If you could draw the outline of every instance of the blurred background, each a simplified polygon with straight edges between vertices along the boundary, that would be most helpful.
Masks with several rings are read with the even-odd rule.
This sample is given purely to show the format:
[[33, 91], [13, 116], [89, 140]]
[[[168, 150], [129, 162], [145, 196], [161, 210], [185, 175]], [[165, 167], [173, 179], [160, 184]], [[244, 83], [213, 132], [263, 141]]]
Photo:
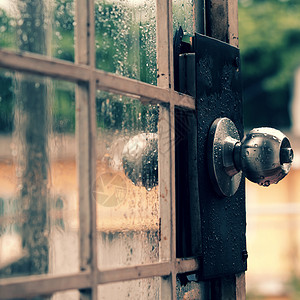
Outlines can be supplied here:
[[290, 137], [295, 154], [295, 158], [291, 172], [283, 181], [276, 185], [265, 188], [260, 187], [248, 181], [246, 185], [247, 197], [247, 243], [249, 255], [246, 279], [248, 299], [300, 299], [300, 183], [299, 156], [300, 138], [300, 0], [239, 0], [239, 34], [242, 63], [242, 72], [244, 92], [244, 119], [246, 131], [254, 127], [268, 126], [282, 130]]
[[[75, 139], [75, 87], [72, 83], [0, 70], [0, 219], [0, 277], [5, 277], [34, 274], [72, 272], [79, 269], [78, 254], [73, 250], [78, 248], [78, 199], [76, 190]], [[247, 277], [247, 299], [300, 299], [300, 158], [300, 76], [300, 0], [239, 0], [239, 29], [244, 95], [244, 118], [246, 131], [259, 126], [270, 126], [281, 130], [289, 136], [295, 153], [295, 161], [289, 176], [277, 185], [265, 189], [247, 181], [247, 239], [249, 255]], [[101, 69], [156, 85], [156, 38], [155, 1], [99, 1], [95, 5], [96, 53], [96, 66]], [[74, 62], [74, 0], [16, 1], [0, 0], [0, 48], [30, 51]], [[156, 134], [157, 129], [158, 107], [139, 105], [135, 99], [98, 91], [97, 96], [98, 156], [99, 172], [110, 170], [119, 171], [113, 157], [123, 153], [110, 153], [116, 143], [123, 144], [138, 133]], [[98, 241], [108, 252], [119, 247], [110, 243], [115, 234], [121, 237], [120, 228], [127, 229], [152, 207], [152, 215], [146, 220], [155, 225], [139, 224], [147, 236], [139, 236], [142, 245], [144, 240], [148, 241], [149, 250], [143, 258], [141, 249], [132, 262], [132, 248], [125, 233], [124, 238], [127, 242], [124, 254], [117, 263], [121, 265], [157, 260], [158, 197], [156, 188], [150, 189], [157, 178], [155, 173], [147, 179], [149, 190], [130, 188], [136, 193], [124, 207], [124, 219], [119, 229], [105, 228], [112, 216], [119, 218], [120, 206], [116, 209], [99, 205], [98, 210], [102, 223], [98, 224], [99, 233]], [[29, 195], [24, 192], [28, 170], [25, 161], [30, 159], [20, 143], [24, 137], [24, 127], [38, 127], [42, 134], [50, 136], [48, 142], [44, 141], [44, 148], [34, 150], [38, 158], [42, 152], [41, 167], [50, 161], [50, 173], [39, 179], [47, 194], [46, 201], [49, 208], [19, 205]], [[181, 25], [187, 33], [193, 34], [193, 1], [173, 0], [174, 29]], [[25, 109], [31, 102], [24, 98], [24, 94], [37, 95], [30, 100], [43, 103], [38, 112], [35, 106]], [[26, 224], [26, 217], [41, 213], [45, 216], [36, 224]], [[44, 232], [37, 242], [29, 235], [27, 225], [31, 231]], [[40, 198], [44, 191], [31, 191], [30, 198]], [[36, 123], [28, 125], [21, 116], [29, 115]], [[135, 197], [147, 201], [134, 209]], [[72, 264], [69, 257], [70, 247], [73, 251]], [[47, 123], [43, 125], [44, 115], [48, 116]], [[42, 260], [47, 262], [42, 266], [36, 263]], [[114, 134], [119, 140], [109, 139]], [[18, 185], [23, 180], [23, 186]]]

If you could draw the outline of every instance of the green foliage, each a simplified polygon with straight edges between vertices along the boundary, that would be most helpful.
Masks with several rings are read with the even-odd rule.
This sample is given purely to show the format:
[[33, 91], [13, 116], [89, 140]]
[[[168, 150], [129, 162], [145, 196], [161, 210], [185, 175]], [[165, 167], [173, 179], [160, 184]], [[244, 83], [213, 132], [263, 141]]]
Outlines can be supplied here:
[[75, 92], [72, 84], [65, 82], [54, 83], [54, 100], [52, 104], [52, 110], [53, 122], [52, 126], [54, 132], [63, 133], [75, 133]]
[[1, 9], [0, 10], [0, 32], [1, 36], [0, 41], [0, 48], [14, 48], [15, 30], [15, 21], [8, 17], [5, 11]]
[[240, 1], [239, 14], [239, 31], [242, 62], [242, 72], [244, 84], [245, 116], [245, 126], [261, 126], [265, 125], [277, 127], [290, 127], [289, 108], [289, 102], [291, 99], [293, 76], [296, 69], [300, 64], [300, 2], [289, 0], [284, 1], [274, 0], [254, 1], [248, 0]]
[[53, 55], [58, 58], [70, 61], [74, 61], [74, 0], [56, 0], [56, 5], [54, 9], [53, 18], [52, 47]]
[[291, 300], [295, 300], [300, 299], [300, 278], [296, 276], [292, 276], [288, 284], [288, 286], [290, 294], [290, 298]]
[[3, 133], [11, 132], [13, 125], [13, 97], [11, 88], [12, 84], [12, 80], [11, 77], [9, 77], [5, 76], [1, 71], [0, 76], [0, 131], [5, 132]]

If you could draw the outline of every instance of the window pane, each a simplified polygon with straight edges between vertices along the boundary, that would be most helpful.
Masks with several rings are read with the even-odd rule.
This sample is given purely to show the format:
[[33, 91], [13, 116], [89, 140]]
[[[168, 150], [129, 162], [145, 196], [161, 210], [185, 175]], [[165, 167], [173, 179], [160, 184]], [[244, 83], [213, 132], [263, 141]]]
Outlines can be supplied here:
[[[45, 296], [41, 296], [32, 298], [32, 300], [79, 300], [80, 298], [80, 294], [78, 290], [67, 290], [69, 291], [57, 292], [53, 294], [49, 297], [49, 295]], [[26, 299], [28, 299], [27, 297]]]
[[188, 1], [182, 0], [173, 0], [172, 5], [173, 3], [173, 30], [174, 32], [179, 29], [180, 25], [182, 27], [183, 31], [189, 34], [193, 35], [194, 33], [193, 24], [194, 20], [193, 11], [194, 0], [186, 0]]
[[98, 299], [101, 300], [110, 300], [141, 299], [145, 300], [147, 299], [152, 300], [156, 300], [160, 299], [160, 288], [161, 278], [157, 277], [149, 278], [137, 280], [121, 282], [101, 285], [98, 288], [98, 294], [99, 292]]
[[97, 0], [95, 7], [96, 52], [96, 66], [103, 70], [143, 81], [152, 84], [156, 84], [156, 27], [156, 20], [155, 16], [156, 4], [155, 0], [146, 1], [146, 0], [137, 1], [133, 0], [110, 0], [106, 1], [102, 0]]
[[7, 277], [49, 273], [56, 274], [79, 271], [78, 254], [78, 201], [76, 185], [75, 142], [75, 118], [74, 85], [63, 81], [58, 82], [47, 78], [16, 73], [1, 71], [0, 76], [0, 221], [0, 277]]
[[138, 100], [99, 91], [97, 98], [97, 179], [94, 185], [94, 196], [97, 203], [98, 249], [99, 253], [98, 259], [99, 267], [104, 268], [154, 262], [158, 260], [158, 245], [159, 239], [158, 235], [159, 217], [158, 182], [157, 135], [158, 105], [142, 105]]
[[188, 275], [184, 274], [178, 274], [177, 277], [176, 287], [177, 299], [179, 300], [183, 299], [196, 300], [206, 299], [208, 298], [205, 294], [205, 289], [204, 282], [199, 282], [196, 274], [192, 274]]
[[0, 1], [0, 33], [1, 31], [0, 47], [15, 50], [27, 51], [55, 57], [72, 61], [74, 61], [74, 0], [53, 0], [49, 1], [43, 0], [21, 0], [7, 1]]

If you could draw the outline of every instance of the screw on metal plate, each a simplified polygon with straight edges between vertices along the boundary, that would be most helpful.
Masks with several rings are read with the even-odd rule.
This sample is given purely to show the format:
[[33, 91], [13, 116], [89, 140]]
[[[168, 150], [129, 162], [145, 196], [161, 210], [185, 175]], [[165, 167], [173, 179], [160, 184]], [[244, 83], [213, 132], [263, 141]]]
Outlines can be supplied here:
[[246, 177], [251, 181], [263, 186], [269, 186], [270, 184], [277, 183], [287, 175], [291, 167], [294, 155], [290, 142], [286, 136], [278, 130], [265, 127], [253, 129], [240, 141], [239, 135], [236, 127], [230, 119], [226, 118], [219, 118], [214, 121], [210, 128], [208, 145], [209, 161], [209, 172], [211, 180], [217, 193], [222, 196], [230, 196], [234, 195], [239, 186], [243, 172]]

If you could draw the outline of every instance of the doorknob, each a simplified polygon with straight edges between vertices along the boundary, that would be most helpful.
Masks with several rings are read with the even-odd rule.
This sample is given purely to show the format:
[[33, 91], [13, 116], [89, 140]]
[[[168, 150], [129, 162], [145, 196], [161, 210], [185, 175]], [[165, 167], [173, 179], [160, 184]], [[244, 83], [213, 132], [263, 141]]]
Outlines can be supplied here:
[[291, 167], [293, 159], [293, 151], [289, 140], [281, 131], [271, 128], [265, 127], [253, 129], [240, 141], [239, 135], [235, 125], [229, 118], [217, 118], [210, 127], [208, 142], [208, 158], [209, 174], [216, 192], [221, 196], [230, 196], [234, 195], [238, 188], [242, 177], [242, 172], [251, 181], [263, 186], [269, 186], [270, 184], [277, 183], [287, 175]]

